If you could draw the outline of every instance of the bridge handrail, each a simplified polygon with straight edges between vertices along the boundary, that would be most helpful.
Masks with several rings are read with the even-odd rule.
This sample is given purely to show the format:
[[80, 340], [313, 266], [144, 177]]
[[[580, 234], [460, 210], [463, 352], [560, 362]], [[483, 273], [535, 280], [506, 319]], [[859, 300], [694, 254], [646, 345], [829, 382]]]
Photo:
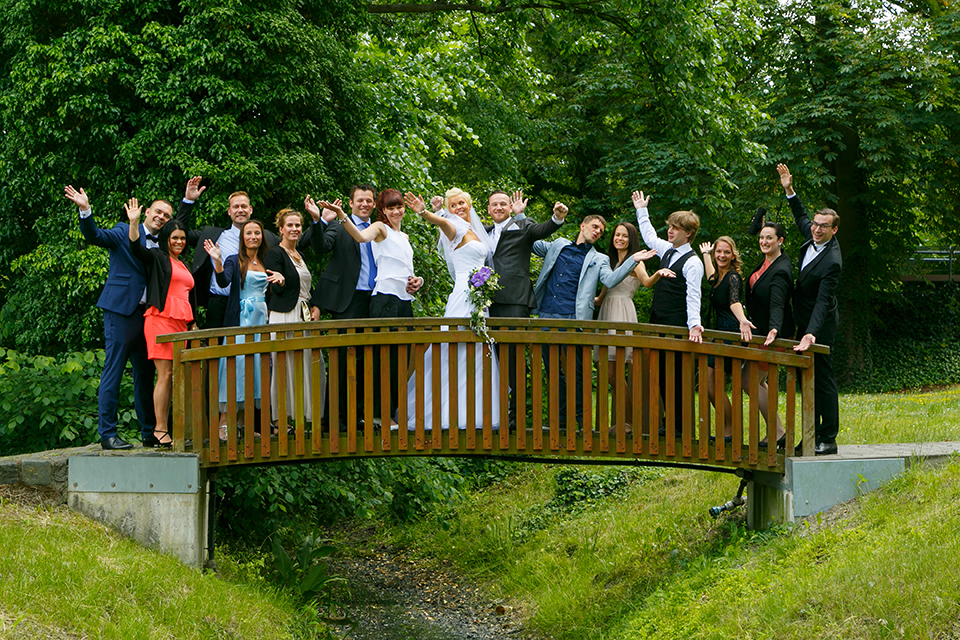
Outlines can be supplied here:
[[[161, 340], [174, 343], [174, 438], [177, 449], [201, 453], [205, 465], [260, 464], [379, 455], [446, 455], [495, 454], [629, 458], [665, 462], [781, 471], [792, 450], [761, 449], [759, 424], [760, 368], [768, 367], [771, 381], [778, 381], [780, 366], [786, 371], [785, 430], [793, 442], [797, 407], [800, 411], [805, 456], [813, 453], [813, 352], [828, 352], [818, 344], [806, 353], [793, 352], [794, 341], [780, 340], [763, 349], [761, 336], [745, 344], [737, 333], [705, 331], [703, 345], [687, 341], [687, 329], [660, 325], [548, 319], [488, 319], [501, 367], [501, 378], [493, 381], [486, 366], [474, 369], [491, 350], [483, 344], [483, 356], [462, 346], [481, 342], [467, 327], [469, 318], [398, 319], [399, 327], [384, 326], [384, 320], [328, 321], [206, 330], [166, 335]], [[465, 430], [423, 429], [424, 388], [442, 390], [438, 350], [433, 349], [434, 367], [430, 380], [417, 371], [430, 345], [449, 344], [450, 372], [456, 372], [457, 358], [465, 358], [467, 416], [479, 401], [484, 418], [469, 418]], [[261, 406], [268, 407], [271, 371], [280, 381], [276, 403], [281, 417], [288, 415], [287, 406], [297, 407], [289, 435], [284, 427], [271, 437], [267, 411], [260, 418], [261, 442], [256, 444], [252, 428], [246, 429], [237, 448], [237, 372], [246, 375], [246, 397], [253, 397], [254, 358], [235, 358], [261, 353]], [[398, 419], [403, 426], [409, 413], [416, 417], [416, 430], [375, 427], [373, 385], [366, 384], [360, 410], [355, 381], [362, 364], [370, 376], [376, 357], [400, 368]], [[731, 361], [732, 443], [715, 442], [711, 430], [711, 411], [705, 375], [697, 382], [697, 371], [706, 371], [709, 356], [718, 358], [717, 369]], [[557, 413], [560, 384], [554, 375], [542, 381], [543, 368], [573, 370], [576, 354], [584, 362], [583, 389], [585, 430], [577, 428], [570, 402], [565, 415]], [[490, 392], [496, 384], [500, 390], [499, 412], [506, 415], [508, 401], [507, 354], [518, 345], [517, 376], [530, 381], [513, 392], [525, 408], [528, 395], [533, 409], [497, 430], [491, 427]], [[327, 390], [318, 384], [323, 350], [329, 354], [331, 400], [339, 391], [336, 371], [342, 358], [349, 372], [347, 406], [331, 405], [328, 425], [321, 418], [321, 407], [304, 416], [304, 393], [318, 399]], [[229, 438], [219, 444], [218, 367], [225, 367]], [[606, 366], [596, 366], [596, 389], [592, 362], [596, 349], [601, 363], [606, 362], [608, 347], [617, 353], [611, 380]], [[285, 359], [294, 360], [294, 398], [286, 398]], [[682, 424], [674, 424], [674, 376], [680, 385]], [[315, 372], [311, 387], [304, 388], [303, 353], [313, 354], [305, 364]], [[406, 380], [416, 375], [414, 406], [407, 406]], [[781, 395], [777, 384], [770, 384], [765, 400], [776, 407]], [[392, 388], [387, 370], [380, 368], [381, 389]], [[346, 434], [328, 426], [345, 415]], [[242, 413], [247, 424], [255, 422], [250, 402]], [[565, 391], [576, 398], [576, 384], [568, 376]], [[717, 376], [716, 396], [726, 393], [722, 376]], [[629, 385], [634, 401], [627, 407], [622, 400]], [[796, 382], [801, 381], [803, 403], [797, 405]], [[389, 395], [379, 398], [381, 413], [388, 408]], [[612, 407], [606, 391], [610, 383], [616, 391]], [[435, 411], [439, 411], [439, 393], [430, 392]], [[775, 439], [774, 426], [767, 425], [766, 441]], [[458, 408], [456, 398], [451, 403], [451, 424]], [[745, 410], [742, 391], [749, 392], [749, 410]], [[236, 343], [238, 335], [260, 338]], [[628, 422], [637, 426], [635, 434], [627, 431]]]

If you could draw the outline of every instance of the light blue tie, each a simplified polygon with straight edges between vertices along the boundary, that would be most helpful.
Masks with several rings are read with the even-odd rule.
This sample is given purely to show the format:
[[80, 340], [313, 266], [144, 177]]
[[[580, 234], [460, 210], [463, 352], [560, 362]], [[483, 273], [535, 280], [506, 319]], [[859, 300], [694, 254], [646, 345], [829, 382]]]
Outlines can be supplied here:
[[[372, 251], [371, 245], [369, 242], [363, 244], [366, 255], [367, 256], [369, 269], [368, 286], [371, 291], [374, 290], [376, 281], [377, 269]], [[368, 222], [363, 222], [359, 225], [359, 229], [364, 230], [371, 224]]]

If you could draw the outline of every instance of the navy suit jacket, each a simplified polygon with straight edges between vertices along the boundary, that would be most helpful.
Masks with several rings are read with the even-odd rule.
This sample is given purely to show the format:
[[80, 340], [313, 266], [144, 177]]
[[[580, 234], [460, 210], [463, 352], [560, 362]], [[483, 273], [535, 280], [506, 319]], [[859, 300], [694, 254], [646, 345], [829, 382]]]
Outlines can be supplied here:
[[[140, 302], [146, 283], [144, 266], [131, 252], [128, 235], [129, 223], [121, 222], [109, 230], [98, 228], [92, 212], [90, 216], [80, 218], [80, 230], [88, 244], [109, 249], [109, 267], [107, 279], [97, 305], [101, 308], [125, 316], [133, 315]], [[181, 202], [176, 218], [187, 225], [192, 212], [193, 204]], [[140, 243], [145, 246], [146, 232], [144, 225], [140, 224]]]

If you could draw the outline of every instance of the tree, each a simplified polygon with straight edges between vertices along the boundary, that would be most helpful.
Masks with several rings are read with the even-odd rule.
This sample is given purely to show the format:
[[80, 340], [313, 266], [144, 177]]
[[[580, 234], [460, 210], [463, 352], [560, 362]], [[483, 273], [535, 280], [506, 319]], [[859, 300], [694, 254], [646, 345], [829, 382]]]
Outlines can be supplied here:
[[327, 190], [339, 192], [364, 173], [365, 161], [354, 145], [364, 131], [372, 106], [351, 52], [353, 34], [364, 18], [354, 3], [280, 0], [265, 6], [202, 0], [107, 3], [95, 0], [65, 2], [2, 0], [0, 32], [0, 164], [4, 177], [0, 191], [0, 269], [16, 275], [5, 282], [2, 321], [6, 341], [31, 352], [52, 352], [83, 347], [100, 334], [94, 307], [96, 288], [104, 279], [106, 262], [102, 249], [83, 249], [76, 230], [76, 212], [63, 201], [62, 186], [68, 182], [89, 189], [101, 225], [118, 223], [121, 203], [131, 196], [178, 200], [188, 175], [203, 174], [215, 188], [199, 208], [198, 222], [222, 221], [228, 193], [240, 189], [250, 192], [257, 214], [268, 220], [280, 207], [302, 201], [304, 194]]
[[[837, 237], [845, 257], [840, 289], [840, 331], [837, 348], [842, 379], [849, 384], [858, 376], [871, 376], [872, 301], [895, 290], [901, 270], [920, 239], [955, 237], [958, 206], [956, 195], [960, 183], [955, 160], [960, 131], [958, 106], [957, 12], [932, 14], [901, 11], [890, 13], [888, 5], [870, 0], [851, 2], [812, 0], [785, 5], [774, 1], [766, 4], [765, 37], [769, 53], [753, 80], [753, 96], [769, 114], [755, 134], [757, 141], [771, 149], [771, 160], [789, 163], [808, 209], [833, 207], [842, 218]], [[764, 172], [762, 191], [777, 193], [776, 182], [771, 171]], [[756, 190], [746, 189], [753, 195], [765, 199]]]

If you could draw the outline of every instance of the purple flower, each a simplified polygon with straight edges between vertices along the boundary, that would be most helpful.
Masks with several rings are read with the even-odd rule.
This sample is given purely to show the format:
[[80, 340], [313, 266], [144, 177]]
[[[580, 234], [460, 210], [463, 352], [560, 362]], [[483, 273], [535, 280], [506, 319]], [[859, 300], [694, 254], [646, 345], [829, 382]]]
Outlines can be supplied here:
[[484, 266], [474, 272], [469, 281], [472, 286], [477, 287], [484, 285], [492, 273], [492, 270], [488, 267]]
[[492, 273], [492, 270], [488, 267], [484, 266], [477, 269], [471, 277], [469, 282], [472, 286], [477, 287], [484, 285]]

